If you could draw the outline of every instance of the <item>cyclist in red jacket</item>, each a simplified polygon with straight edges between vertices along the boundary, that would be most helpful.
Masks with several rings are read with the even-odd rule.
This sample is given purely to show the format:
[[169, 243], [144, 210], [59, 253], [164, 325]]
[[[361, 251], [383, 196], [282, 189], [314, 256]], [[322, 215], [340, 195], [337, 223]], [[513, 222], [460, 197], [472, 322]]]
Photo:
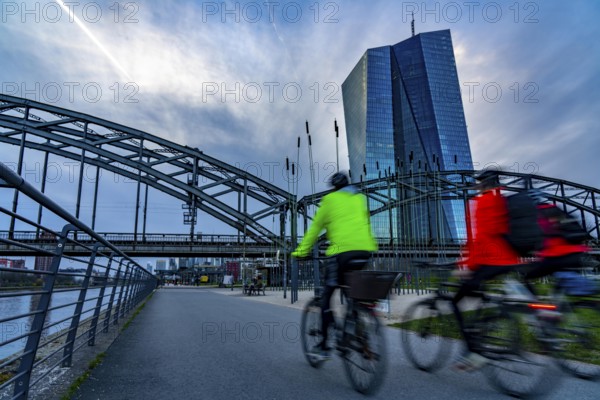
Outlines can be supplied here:
[[525, 286], [535, 295], [536, 293], [532, 284], [531, 280], [543, 277], [561, 271], [581, 269], [583, 267], [582, 260], [582, 256], [590, 250], [587, 246], [581, 243], [571, 243], [565, 239], [561, 232], [557, 229], [560, 219], [564, 217], [564, 213], [554, 205], [546, 202], [540, 195], [538, 198], [538, 208], [542, 217], [538, 220], [544, 234], [543, 248], [537, 255], [540, 259], [533, 264], [524, 276]]
[[467, 347], [467, 353], [461, 357], [455, 367], [461, 370], [471, 370], [479, 368], [486, 363], [487, 359], [476, 352], [476, 344], [471, 336], [465, 330], [464, 322], [458, 306], [462, 299], [471, 295], [475, 291], [479, 290], [483, 283], [500, 275], [513, 271], [520, 262], [520, 258], [507, 241], [505, 237], [508, 232], [508, 212], [506, 202], [500, 191], [499, 172], [494, 170], [485, 170], [475, 178], [478, 182], [480, 193], [472, 202], [470, 209], [466, 214], [467, 218], [467, 242], [466, 249], [469, 257], [463, 262], [467, 269], [457, 271], [457, 275], [466, 278], [459, 289], [452, 302], [454, 312]]

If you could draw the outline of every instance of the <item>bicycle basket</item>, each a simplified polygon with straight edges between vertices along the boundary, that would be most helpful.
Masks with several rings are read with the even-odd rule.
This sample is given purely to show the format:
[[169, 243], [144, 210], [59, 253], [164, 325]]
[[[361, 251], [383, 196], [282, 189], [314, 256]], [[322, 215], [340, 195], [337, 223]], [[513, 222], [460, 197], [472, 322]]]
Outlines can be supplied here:
[[348, 274], [347, 282], [349, 287], [348, 294], [350, 298], [365, 300], [370, 300], [383, 299], [387, 298], [389, 292], [398, 274], [397, 272], [371, 271], [355, 271]]

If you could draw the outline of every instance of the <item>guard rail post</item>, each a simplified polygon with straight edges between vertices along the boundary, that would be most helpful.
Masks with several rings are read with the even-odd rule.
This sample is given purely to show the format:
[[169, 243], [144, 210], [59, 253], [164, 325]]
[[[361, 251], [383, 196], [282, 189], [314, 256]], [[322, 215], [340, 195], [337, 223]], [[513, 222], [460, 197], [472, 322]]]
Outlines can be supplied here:
[[104, 321], [104, 327], [103, 332], [106, 333], [108, 332], [110, 324], [110, 320], [117, 289], [119, 283], [119, 279], [123, 262], [121, 259], [114, 279], [113, 286], [106, 314]]
[[81, 317], [82, 312], [89, 286], [91, 276], [95, 262], [97, 252], [101, 244], [97, 243], [93, 247], [92, 251], [79, 295], [71, 321], [71, 325], [68, 332], [63, 353], [62, 367], [71, 367], [72, 363], [72, 356], [74, 344]]
[[43, 330], [57, 274], [61, 261], [68, 234], [71, 230], [78, 229], [74, 226], [68, 223], [62, 229], [55, 251], [50, 269], [50, 274], [45, 275], [43, 288], [34, 318], [29, 333], [22, 358], [16, 376], [14, 387], [13, 399], [27, 399], [29, 391], [29, 385], [37, 351]]
[[107, 286], [113, 258], [114, 254], [115, 253], [111, 253], [108, 260], [105, 273], [103, 278], [103, 282], [101, 287], [99, 293], [91, 323], [91, 327], [88, 336], [88, 346], [94, 346], [97, 328], [97, 325], [99, 318], [104, 297], [104, 294]]

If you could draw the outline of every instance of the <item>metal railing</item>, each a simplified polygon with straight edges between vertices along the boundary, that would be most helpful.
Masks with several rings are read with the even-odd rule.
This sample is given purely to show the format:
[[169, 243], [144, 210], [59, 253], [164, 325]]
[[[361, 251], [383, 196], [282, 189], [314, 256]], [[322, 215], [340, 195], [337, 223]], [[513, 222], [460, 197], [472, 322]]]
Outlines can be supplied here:
[[[154, 276], [112, 244], [92, 230], [0, 162], [0, 223], [10, 223], [11, 229], [0, 240], [9, 250], [27, 248], [41, 255], [17, 259], [0, 255], [0, 398], [26, 399], [34, 387], [51, 378], [58, 368], [71, 367], [75, 353], [82, 354], [99, 340], [112, 340], [116, 327], [136, 306], [155, 290], [157, 281]], [[15, 212], [20, 201], [28, 204], [33, 201], [51, 222], [33, 221]], [[10, 234], [18, 227], [37, 232], [39, 243], [28, 241], [21, 235]], [[81, 247], [88, 256], [74, 257], [63, 254], [66, 244]], [[86, 243], [78, 242], [76, 232], [86, 236]], [[12, 198], [12, 210], [4, 207]], [[63, 227], [57, 231], [48, 225]]]
[[[79, 242], [94, 242], [98, 236], [114, 244], [135, 242], [146, 243], [181, 243], [187, 245], [191, 243], [208, 244], [241, 244], [242, 242], [246, 244], [254, 244], [259, 242], [248, 236], [245, 241], [239, 235], [223, 234], [195, 234], [192, 240], [189, 234], [157, 233], [135, 234], [129, 233], [95, 232], [95, 237], [85, 233], [78, 233], [70, 232], [68, 236], [72, 239], [76, 237]], [[11, 235], [25, 241], [39, 241], [45, 239], [36, 231], [14, 231], [12, 232], [0, 230], [0, 238], [7, 238]], [[269, 238], [264, 237], [264, 244]]]
[[[367, 270], [398, 272], [403, 273], [391, 290], [395, 294], [415, 294], [419, 295], [429, 293], [431, 287], [435, 287], [441, 282], [447, 281], [450, 275], [448, 268], [435, 268], [434, 259], [425, 257], [415, 257], [411, 255], [392, 254], [380, 251], [373, 254]], [[290, 281], [291, 302], [293, 303], [298, 300], [298, 291], [313, 291], [323, 283], [319, 263], [325, 261], [321, 259], [301, 259], [292, 261]], [[424, 268], [421, 264], [425, 261], [432, 263], [432, 267]], [[443, 259], [444, 263], [457, 259]]]

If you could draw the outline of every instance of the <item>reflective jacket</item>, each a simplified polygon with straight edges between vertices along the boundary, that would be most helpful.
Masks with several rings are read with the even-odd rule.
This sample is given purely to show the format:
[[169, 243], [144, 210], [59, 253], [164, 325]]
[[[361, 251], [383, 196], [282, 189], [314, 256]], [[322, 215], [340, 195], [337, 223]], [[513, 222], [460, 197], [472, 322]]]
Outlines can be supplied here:
[[305, 257], [309, 255], [321, 232], [325, 229], [327, 238], [330, 244], [326, 252], [327, 257], [350, 251], [368, 251], [372, 252], [377, 250], [377, 244], [371, 232], [370, 217], [365, 196], [358, 192], [356, 188], [350, 185], [346, 187], [326, 195], [322, 198], [312, 223], [299, 246], [291, 255], [298, 257]]

